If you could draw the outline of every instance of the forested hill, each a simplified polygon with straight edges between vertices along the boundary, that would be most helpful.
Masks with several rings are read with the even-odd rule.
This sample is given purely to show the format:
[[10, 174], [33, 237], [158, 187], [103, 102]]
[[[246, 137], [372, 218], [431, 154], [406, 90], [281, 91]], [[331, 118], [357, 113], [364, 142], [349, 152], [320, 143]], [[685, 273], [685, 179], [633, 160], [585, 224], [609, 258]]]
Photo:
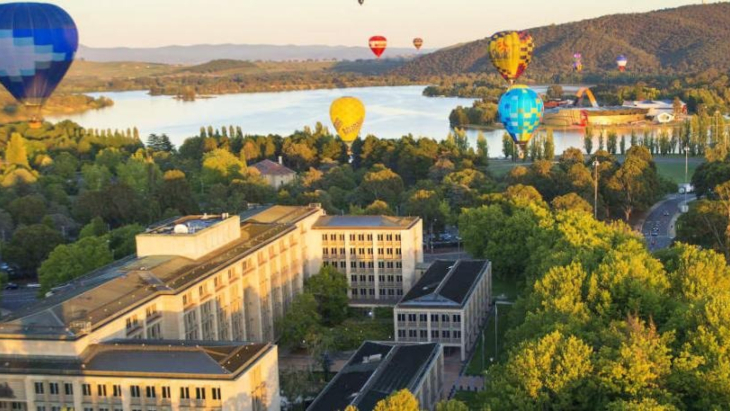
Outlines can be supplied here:
[[[536, 46], [534, 58], [528, 73], [537, 74], [551, 74], [564, 73], [570, 69], [574, 52], [582, 52], [584, 68], [588, 72], [615, 69], [615, 58], [621, 53], [629, 58], [629, 71], [638, 72], [695, 72], [710, 68], [726, 71], [730, 69], [730, 3], [687, 6], [644, 13], [611, 15], [577, 22], [528, 29], [534, 38]], [[396, 70], [397, 74], [412, 76], [428, 76], [478, 72], [491, 69], [487, 54], [487, 44], [492, 33], [488, 32], [483, 39], [441, 50], [417, 59]]]

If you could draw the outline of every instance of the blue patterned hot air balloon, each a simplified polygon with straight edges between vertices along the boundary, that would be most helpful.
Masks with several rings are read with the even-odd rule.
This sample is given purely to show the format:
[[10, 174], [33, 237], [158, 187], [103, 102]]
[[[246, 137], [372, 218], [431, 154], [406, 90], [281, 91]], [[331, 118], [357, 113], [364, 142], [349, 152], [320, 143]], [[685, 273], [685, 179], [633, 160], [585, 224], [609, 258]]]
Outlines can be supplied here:
[[544, 105], [542, 100], [536, 92], [524, 85], [514, 85], [501, 98], [499, 104], [499, 116], [501, 122], [514, 141], [524, 150], [534, 131], [539, 127], [544, 109]]
[[26, 106], [40, 108], [58, 86], [72, 63], [78, 47], [78, 33], [74, 21], [64, 10], [55, 5], [36, 3], [9, 3], [0, 5], [0, 82], [15, 99]]

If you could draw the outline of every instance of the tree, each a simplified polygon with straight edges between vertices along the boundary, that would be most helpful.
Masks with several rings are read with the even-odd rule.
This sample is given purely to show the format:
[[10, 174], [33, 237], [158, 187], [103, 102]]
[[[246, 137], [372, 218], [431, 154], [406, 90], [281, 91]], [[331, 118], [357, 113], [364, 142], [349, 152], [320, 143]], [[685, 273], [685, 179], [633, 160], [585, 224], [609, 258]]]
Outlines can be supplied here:
[[317, 302], [317, 310], [326, 325], [338, 325], [347, 318], [348, 301], [347, 290], [348, 286], [346, 277], [333, 266], [323, 266], [317, 275], [312, 276], [305, 281], [305, 291], [312, 294], [315, 298]]
[[551, 203], [554, 210], [571, 211], [579, 211], [589, 213], [593, 213], [593, 207], [584, 199], [575, 193], [572, 192], [565, 195], [555, 197]]
[[234, 155], [226, 149], [216, 149], [204, 155], [202, 167], [202, 178], [206, 185], [212, 185], [218, 183], [227, 183], [234, 179], [242, 177], [247, 172], [240, 158]]
[[138, 224], [130, 224], [110, 231], [108, 235], [109, 248], [115, 260], [134, 254], [136, 251], [136, 235], [145, 231], [145, 227]]
[[550, 85], [547, 90], [547, 95], [548, 99], [557, 100], [558, 100], [562, 99], [564, 91], [563, 90], [562, 86], [558, 84], [553, 84], [555, 85]]
[[382, 200], [389, 204], [396, 203], [404, 186], [402, 178], [390, 169], [382, 165], [375, 165], [364, 177], [360, 186], [363, 202], [367, 204], [375, 200]]
[[651, 159], [651, 155], [645, 147], [636, 146], [630, 149], [624, 162], [616, 172], [608, 181], [608, 187], [612, 194], [612, 204], [623, 211], [625, 221], [629, 221], [635, 208], [646, 209], [656, 200], [661, 191], [661, 185]]
[[403, 389], [392, 394], [377, 403], [373, 411], [418, 411], [420, 410], [418, 401], [412, 393], [406, 389]]
[[443, 400], [436, 404], [436, 411], [469, 411], [468, 406], [464, 403], [454, 399], [449, 400]]
[[46, 203], [44, 197], [38, 194], [33, 194], [18, 198], [9, 203], [7, 207], [8, 212], [12, 215], [14, 221], [18, 224], [34, 224], [39, 223], [46, 214], [47, 210]]
[[366, 207], [363, 211], [363, 215], [392, 215], [394, 214], [392, 210], [386, 202], [380, 200], [376, 200]]
[[590, 155], [593, 151], [593, 135], [588, 130], [590, 129], [586, 128], [586, 133], [584, 137], [584, 147], [586, 154]]
[[502, 137], [502, 151], [505, 158], [510, 158], [511, 156], [514, 161], [516, 155], [516, 148], [514, 142], [509, 134], [505, 132]]
[[321, 333], [320, 326], [321, 317], [317, 309], [318, 305], [316, 298], [311, 293], [305, 292], [296, 296], [292, 302], [287, 313], [284, 317], [277, 321], [277, 328], [281, 333], [281, 338], [282, 342], [292, 347], [307, 348], [311, 346], [317, 337], [316, 336]]
[[621, 136], [620, 145], [620, 154], [623, 155], [626, 153], [626, 139], [625, 135], [623, 135]]
[[163, 181], [158, 191], [157, 196], [162, 210], [173, 209], [184, 215], [191, 215], [199, 212], [199, 208], [194, 196], [192, 190], [184, 172], [177, 170], [169, 170], [164, 173]]
[[76, 243], [58, 245], [41, 265], [38, 271], [42, 292], [48, 291], [54, 287], [68, 282], [95, 269], [108, 264], [112, 262], [112, 254], [109, 249], [106, 237], [92, 237], [81, 238]]
[[27, 273], [31, 273], [35, 271], [40, 264], [57, 245], [63, 243], [63, 237], [59, 232], [43, 224], [36, 224], [18, 228], [4, 251], [4, 258], [17, 266], [23, 271]]
[[730, 254], [725, 234], [725, 229], [730, 223], [727, 218], [725, 207], [719, 201], [701, 200], [696, 202], [690, 207], [688, 212], [680, 215], [676, 223], [677, 240], [683, 242], [702, 246], [703, 248], [712, 249], [727, 256]]
[[5, 162], [8, 167], [13, 168], [21, 167], [26, 169], [30, 169], [30, 166], [28, 162], [28, 156], [25, 144], [26, 144], [25, 139], [18, 133], [12, 133], [10, 140], [5, 151]]
[[99, 237], [104, 235], [108, 233], [108, 227], [106, 223], [101, 218], [97, 216], [92, 219], [89, 223], [82, 228], [79, 234], [79, 238], [94, 237]]
[[553, 132], [552, 128], [548, 128], [547, 131], [546, 137], [544, 141], [543, 156], [544, 160], [553, 161], [555, 157], [555, 148]]
[[477, 139], [477, 159], [480, 164], [485, 166], [488, 164], [489, 154], [489, 149], [487, 140], [483, 133], [479, 132]]

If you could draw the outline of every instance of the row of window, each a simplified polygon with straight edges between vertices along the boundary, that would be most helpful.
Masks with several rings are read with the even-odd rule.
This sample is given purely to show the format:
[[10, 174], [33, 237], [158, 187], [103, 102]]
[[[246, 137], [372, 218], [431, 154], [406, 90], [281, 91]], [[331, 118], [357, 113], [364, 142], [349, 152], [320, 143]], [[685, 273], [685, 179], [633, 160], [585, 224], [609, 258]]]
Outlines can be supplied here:
[[[381, 283], [385, 283], [387, 278], [388, 283], [403, 283], [403, 275], [378, 275], [378, 281]], [[375, 275], [351, 275], [350, 279], [353, 283], [357, 282], [366, 283], [364, 282], [374, 283], [375, 279]]]
[[[373, 241], [373, 235], [371, 234], [349, 234], [349, 241]], [[386, 234], [377, 234], [377, 241], [392, 241], [395, 237], [395, 241], [401, 241], [401, 234]], [[322, 234], [322, 241], [336, 241], [339, 239], [340, 242], [345, 240], [345, 234]]]
[[[351, 269], [371, 269], [371, 270], [375, 268], [375, 263], [372, 261], [351, 261], [350, 264]], [[402, 261], [378, 261], [378, 269], [402, 269]], [[338, 262], [336, 261], [328, 262], [330, 261], [324, 261], [322, 266], [331, 266], [337, 268], [346, 269], [346, 262], [347, 261], [343, 260]]]
[[[404, 314], [400, 313], [402, 314], [397, 314], [397, 322], [405, 322], [406, 320], [410, 322], [414, 322], [418, 321], [422, 323], [426, 323], [428, 318], [428, 314]], [[452, 321], [455, 323], [461, 323], [461, 315], [459, 314], [450, 315], [446, 314], [431, 314], [431, 322], [439, 322], [439, 320], [444, 323], [447, 323]]]
[[[153, 386], [145, 386], [143, 391], [139, 385], [132, 385], [130, 388], [130, 394], [132, 398], [140, 398], [143, 392], [147, 398], [157, 398], [157, 387]], [[49, 395], [59, 395], [59, 383], [53, 382], [47, 383]], [[195, 399], [202, 400], [206, 399], [206, 387], [195, 387]], [[46, 382], [35, 382], [34, 386], [36, 395], [41, 395], [45, 393]], [[97, 396], [102, 397], [108, 397], [107, 385], [103, 384], [97, 384]], [[111, 393], [113, 397], [122, 397], [122, 385], [112, 385]], [[162, 399], [167, 399], [171, 398], [171, 390], [169, 386], [160, 387]], [[92, 395], [92, 384], [82, 384], [82, 394], [87, 397]], [[181, 387], [179, 396], [183, 399], [190, 399], [190, 387]], [[64, 382], [63, 386], [65, 395], [69, 396], [73, 395], [73, 384]], [[214, 400], [221, 400], [221, 395], [220, 388], [211, 388], [211, 395]]]
[[[363, 298], [368, 297], [374, 298], [375, 294], [375, 288], [351, 288], [351, 295], [353, 299], [359, 297]], [[395, 289], [391, 288], [387, 289], [382, 289], [382, 287], [379, 291], [379, 297], [387, 297], [403, 296], [403, 289]]]
[[[333, 247], [329, 248], [327, 247], [323, 247], [322, 252], [326, 259], [329, 256], [346, 256], [346, 249]], [[374, 252], [374, 248], [366, 248], [362, 247], [358, 248], [354, 247], [350, 247], [350, 255], [356, 255], [360, 256], [367, 255], [372, 256]], [[382, 256], [385, 255], [401, 255], [403, 251], [399, 248], [388, 248], [378, 247], [378, 255]]]
[[[198, 297], [200, 301], [211, 295], [208, 286], [208, 282], [203, 282], [198, 287]], [[225, 285], [224, 277], [223, 274], [217, 274], [213, 279], [213, 289], [217, 290]], [[187, 306], [195, 302], [193, 292], [192, 290], [183, 295], [183, 306]], [[230, 283], [238, 278], [236, 270], [233, 268], [227, 269], [227, 275], [228, 283]], [[245, 271], [248, 265], [248, 261], [243, 261], [243, 270]]]
[[[431, 330], [431, 339], [437, 339], [441, 338], [446, 339], [461, 339], [461, 331], [454, 331], [446, 330], [442, 331], [436, 330]], [[425, 340], [428, 338], [428, 334], [427, 330], [408, 330], [398, 329], [398, 338], [406, 338], [407, 334], [409, 338], [419, 338]]]

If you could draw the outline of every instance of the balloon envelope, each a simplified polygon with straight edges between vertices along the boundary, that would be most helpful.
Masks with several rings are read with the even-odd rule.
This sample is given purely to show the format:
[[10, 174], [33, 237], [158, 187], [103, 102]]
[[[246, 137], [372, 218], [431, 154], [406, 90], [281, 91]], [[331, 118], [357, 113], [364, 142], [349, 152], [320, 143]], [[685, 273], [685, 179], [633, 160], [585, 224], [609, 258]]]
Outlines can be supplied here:
[[413, 43], [416, 49], [419, 50], [420, 50], [423, 44], [423, 39], [419, 38], [415, 38], [413, 41]]
[[369, 46], [372, 51], [379, 59], [387, 47], [387, 39], [382, 36], [374, 36], [369, 39]]
[[495, 67], [506, 80], [512, 82], [521, 76], [528, 66], [532, 57], [534, 47], [534, 43], [531, 35], [526, 32], [507, 31], [497, 33], [492, 36], [488, 46], [490, 59]]
[[33, 106], [41, 106], [58, 86], [72, 63], [78, 47], [78, 33], [74, 21], [64, 10], [55, 5], [35, 3], [9, 3], [0, 5], [0, 82], [16, 100], [26, 105]]
[[330, 114], [331, 120], [335, 129], [342, 140], [349, 145], [357, 138], [364, 122], [365, 116], [365, 107], [361, 101], [354, 97], [341, 97], [333, 102], [330, 109]]
[[623, 55], [619, 55], [616, 60], [616, 63], [620, 71], [625, 71], [628, 61], [626, 57]]
[[510, 88], [501, 98], [499, 104], [499, 114], [500, 120], [509, 134], [517, 144], [523, 147], [528, 143], [531, 138], [534, 131], [539, 127], [544, 109], [544, 105], [542, 100], [536, 92], [524, 85], [517, 85]]

